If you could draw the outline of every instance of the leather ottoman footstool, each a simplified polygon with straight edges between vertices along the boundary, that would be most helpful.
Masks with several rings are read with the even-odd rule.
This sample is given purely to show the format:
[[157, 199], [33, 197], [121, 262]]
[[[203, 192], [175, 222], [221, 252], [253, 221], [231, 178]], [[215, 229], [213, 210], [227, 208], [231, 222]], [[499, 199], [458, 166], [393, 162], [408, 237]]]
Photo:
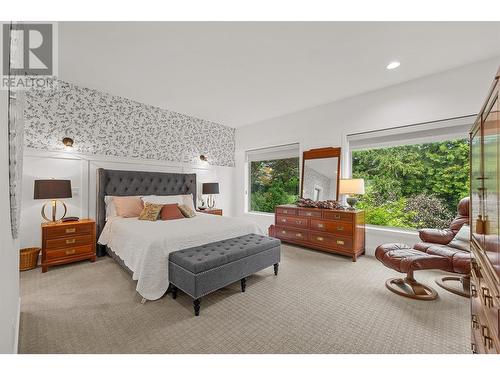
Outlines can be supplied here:
[[245, 293], [246, 285], [246, 277], [274, 265], [274, 275], [278, 275], [278, 265], [280, 261], [280, 255], [281, 243], [279, 239], [257, 234], [250, 234], [228, 239], [170, 253], [168, 266], [169, 274], [170, 290], [174, 299], [176, 299], [178, 288], [193, 298], [194, 315], [199, 316], [201, 297], [237, 281], [241, 281], [241, 290]]
[[386, 281], [386, 287], [391, 291], [399, 295], [410, 298], [422, 300], [433, 300], [437, 298], [437, 292], [432, 288], [416, 281], [414, 277], [414, 271], [430, 269], [442, 269], [448, 267], [449, 260], [443, 257], [426, 253], [412, 248], [405, 244], [391, 243], [378, 246], [375, 253], [377, 259], [386, 266], [399, 272], [407, 274], [405, 278], [393, 278]]

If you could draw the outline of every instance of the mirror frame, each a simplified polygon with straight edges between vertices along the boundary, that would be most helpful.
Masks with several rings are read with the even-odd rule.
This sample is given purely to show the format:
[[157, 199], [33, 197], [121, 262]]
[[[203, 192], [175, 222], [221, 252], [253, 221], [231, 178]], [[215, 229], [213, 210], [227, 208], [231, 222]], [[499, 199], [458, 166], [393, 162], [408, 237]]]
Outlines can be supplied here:
[[338, 157], [337, 174], [337, 189], [336, 196], [335, 200], [338, 201], [339, 197], [340, 168], [341, 148], [339, 147], [326, 147], [324, 148], [320, 148], [308, 150], [303, 152], [302, 163], [301, 184], [300, 193], [300, 197], [303, 198], [304, 184], [304, 166], [306, 160], [318, 159]]

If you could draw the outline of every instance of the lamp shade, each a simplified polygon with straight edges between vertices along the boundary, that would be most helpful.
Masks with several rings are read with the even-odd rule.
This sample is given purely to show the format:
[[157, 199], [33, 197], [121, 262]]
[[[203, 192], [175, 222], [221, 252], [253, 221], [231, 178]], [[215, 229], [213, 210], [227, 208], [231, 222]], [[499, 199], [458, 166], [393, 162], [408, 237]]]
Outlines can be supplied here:
[[217, 183], [203, 183], [202, 186], [202, 194], [219, 194], [219, 184]]
[[365, 192], [364, 179], [342, 179], [340, 180], [339, 189], [339, 193], [342, 194], [364, 194]]
[[71, 184], [71, 180], [61, 180], [52, 179], [48, 180], [34, 180], [34, 199], [53, 199], [68, 198], [72, 198]]

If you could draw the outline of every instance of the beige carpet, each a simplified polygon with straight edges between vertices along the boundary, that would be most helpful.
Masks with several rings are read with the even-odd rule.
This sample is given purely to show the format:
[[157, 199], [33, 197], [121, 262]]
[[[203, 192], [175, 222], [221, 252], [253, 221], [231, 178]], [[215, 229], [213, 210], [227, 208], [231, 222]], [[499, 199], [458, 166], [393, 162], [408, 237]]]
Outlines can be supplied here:
[[[351, 259], [284, 245], [279, 277], [274, 277], [271, 267], [249, 278], [246, 292], [241, 294], [238, 282], [202, 299], [201, 316], [194, 317], [190, 298], [181, 292], [176, 301], [169, 296], [140, 305], [141, 298], [135, 291], [135, 283], [111, 258], [102, 258], [94, 264], [87, 262], [53, 268], [43, 275], [39, 269], [21, 273], [22, 304], [19, 353], [468, 353], [469, 345], [468, 300], [439, 289], [439, 299], [431, 302], [413, 300], [397, 296], [387, 290], [384, 285], [385, 279], [397, 275], [372, 258], [362, 256], [355, 264]], [[436, 272], [418, 272], [417, 278], [434, 286]]]

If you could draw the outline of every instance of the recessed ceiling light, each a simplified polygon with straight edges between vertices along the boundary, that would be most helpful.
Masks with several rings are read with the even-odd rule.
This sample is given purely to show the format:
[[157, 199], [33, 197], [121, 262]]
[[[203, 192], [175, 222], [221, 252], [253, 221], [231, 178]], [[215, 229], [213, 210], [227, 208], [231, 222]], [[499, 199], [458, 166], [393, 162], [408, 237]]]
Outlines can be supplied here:
[[386, 69], [391, 70], [398, 68], [400, 66], [400, 62], [398, 61], [392, 61], [394, 62], [390, 62], [386, 67]]

